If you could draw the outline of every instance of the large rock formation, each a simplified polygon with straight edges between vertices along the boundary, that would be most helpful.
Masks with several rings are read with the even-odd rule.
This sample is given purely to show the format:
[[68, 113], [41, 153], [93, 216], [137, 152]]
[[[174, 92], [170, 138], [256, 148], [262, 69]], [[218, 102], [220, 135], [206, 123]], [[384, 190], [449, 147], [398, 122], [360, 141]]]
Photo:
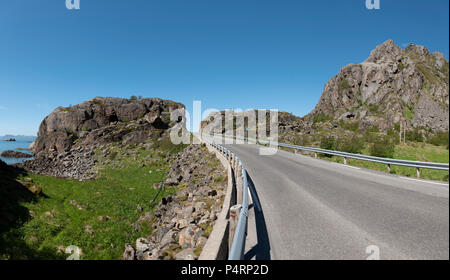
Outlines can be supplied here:
[[37, 138], [30, 147], [35, 155], [35, 160], [24, 163], [24, 167], [33, 172], [60, 177], [67, 177], [79, 179], [91, 179], [96, 175], [92, 167], [96, 162], [92, 156], [96, 150], [111, 142], [124, 146], [155, 140], [165, 135], [176, 122], [170, 121], [170, 115], [173, 110], [185, 108], [182, 104], [157, 98], [135, 99], [135, 100], [105, 97], [98, 97], [71, 107], [59, 107], [43, 120], [40, 126]]
[[389, 40], [375, 48], [366, 60], [359, 64], [353, 64], [343, 67], [337, 75], [329, 80], [316, 107], [305, 119], [310, 121], [318, 117], [334, 119], [342, 118], [359, 120], [363, 126], [377, 126], [382, 130], [391, 127], [396, 123], [406, 122], [408, 127], [424, 128], [436, 131], [449, 130], [449, 63], [441, 53], [437, 52], [431, 54], [426, 47], [411, 44], [404, 50], [394, 44], [393, 40]]
[[171, 124], [170, 119], [170, 113], [175, 109], [184, 108], [182, 104], [171, 101], [154, 98], [131, 100], [127, 99], [104, 97], [98, 97], [93, 99], [71, 107], [60, 107], [56, 109], [48, 116], [43, 121], [40, 126], [37, 138], [31, 148], [36, 155], [42, 152], [49, 154], [67, 152], [76, 144], [85, 146], [94, 144], [103, 143], [125, 141], [131, 142], [149, 138], [156, 131], [160, 132], [169, 128]]
[[[300, 134], [317, 134], [321, 131], [331, 133], [338, 125], [341, 120], [346, 121], [357, 122], [360, 129], [368, 128], [385, 131], [401, 124], [406, 126], [408, 130], [418, 129], [432, 134], [438, 131], [449, 131], [449, 63], [441, 53], [437, 52], [431, 54], [426, 47], [411, 44], [405, 49], [396, 46], [391, 39], [375, 48], [363, 63], [344, 66], [338, 74], [328, 81], [318, 103], [310, 113], [303, 117], [298, 117], [286, 112], [280, 112], [278, 116], [279, 137], [283, 141], [291, 142]], [[202, 129], [214, 130], [217, 134], [225, 130], [225, 111], [210, 114], [202, 123]], [[251, 116], [248, 112], [240, 113], [227, 114], [228, 118], [236, 118]], [[249, 131], [255, 128], [248, 126]], [[234, 128], [239, 128], [239, 123]]]

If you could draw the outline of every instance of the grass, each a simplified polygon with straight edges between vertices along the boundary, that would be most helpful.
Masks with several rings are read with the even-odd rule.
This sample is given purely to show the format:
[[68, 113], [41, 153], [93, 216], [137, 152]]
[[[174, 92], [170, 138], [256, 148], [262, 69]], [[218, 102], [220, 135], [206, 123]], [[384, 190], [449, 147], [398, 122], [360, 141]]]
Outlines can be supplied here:
[[[165, 149], [145, 149], [137, 147], [128, 155], [124, 154], [127, 150], [111, 147], [110, 155], [114, 154], [114, 161], [109, 162], [110, 156], [105, 156], [106, 164], [100, 167], [100, 173], [96, 180], [82, 182], [70, 179], [62, 179], [40, 175], [23, 175], [20, 180], [32, 180], [33, 184], [42, 187], [44, 196], [37, 197], [34, 201], [20, 202], [20, 206], [28, 210], [32, 217], [25, 220], [7, 231], [0, 232], [0, 259], [65, 259], [68, 255], [61, 252], [57, 253], [57, 249], [74, 245], [80, 248], [83, 253], [81, 259], [109, 260], [114, 259], [121, 259], [125, 243], [134, 244], [135, 240], [140, 237], [149, 235], [152, 230], [150, 223], [143, 223], [138, 231], [133, 224], [146, 212], [152, 211], [162, 197], [176, 192], [177, 187], [165, 188], [160, 192], [155, 202], [151, 203], [158, 191], [153, 188], [154, 183], [164, 181], [170, 165], [164, 158], [167, 152], [172, 154], [185, 147], [180, 146], [176, 148], [164, 144]], [[109, 217], [109, 219], [101, 221], [100, 216]], [[137, 210], [138, 204], [143, 210]], [[95, 156], [100, 157], [98, 152]]]
[[[440, 147], [429, 144], [412, 144], [410, 145], [396, 145], [394, 153], [394, 159], [400, 159], [422, 161], [449, 163], [449, 151], [444, 147]], [[421, 178], [433, 180], [446, 181], [450, 180], [448, 171], [435, 170], [429, 169], [421, 169]], [[354, 166], [386, 172], [387, 172], [387, 168], [385, 164], [376, 163], [367, 161], [363, 161], [352, 159], [347, 159], [347, 164]], [[391, 173], [403, 176], [412, 177], [416, 177], [416, 172], [415, 168], [400, 166], [391, 166]], [[321, 158], [340, 163], [343, 163], [343, 158], [334, 156], [330, 158], [326, 157]], [[360, 153], [368, 155], [370, 150], [366, 148]]]
[[406, 106], [405, 105], [404, 112], [404, 117], [408, 120], [412, 120], [414, 118], [414, 114], [410, 108]]

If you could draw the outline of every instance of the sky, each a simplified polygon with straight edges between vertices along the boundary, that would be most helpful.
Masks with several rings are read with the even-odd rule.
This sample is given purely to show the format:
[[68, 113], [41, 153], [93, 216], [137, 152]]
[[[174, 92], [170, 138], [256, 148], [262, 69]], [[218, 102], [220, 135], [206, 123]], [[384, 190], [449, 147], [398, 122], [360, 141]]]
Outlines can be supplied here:
[[380, 10], [367, 10], [365, 0], [319, 0], [315, 1], [279, 0], [80, 0], [80, 10], [67, 10], [65, 0], [0, 0], [0, 135], [7, 134], [36, 135], [41, 121], [58, 106], [74, 105], [98, 96], [128, 97], [132, 95], [168, 99], [183, 103], [192, 114], [193, 100], [202, 101], [202, 109], [245, 109], [257, 108], [276, 109], [302, 116], [310, 112], [319, 99], [325, 83], [345, 65], [364, 61], [376, 46], [390, 39], [403, 48], [412, 43], [427, 46], [431, 52], [440, 51], [449, 59], [449, 0], [380, 0]]

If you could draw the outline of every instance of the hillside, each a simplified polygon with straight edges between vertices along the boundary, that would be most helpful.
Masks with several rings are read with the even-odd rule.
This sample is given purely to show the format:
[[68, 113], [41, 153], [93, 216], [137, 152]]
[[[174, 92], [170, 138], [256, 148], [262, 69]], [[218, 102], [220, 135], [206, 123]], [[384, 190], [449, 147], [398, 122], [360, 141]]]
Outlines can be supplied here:
[[[400, 126], [405, 127], [409, 133], [421, 134], [426, 138], [434, 137], [435, 133], [449, 131], [449, 63], [441, 53], [437, 52], [431, 54], [426, 47], [411, 44], [404, 50], [394, 44], [392, 40], [388, 40], [371, 51], [369, 57], [361, 63], [348, 65], [342, 68], [337, 75], [331, 78], [326, 84], [323, 92], [315, 108], [307, 116], [299, 117], [286, 112], [280, 112], [278, 116], [279, 135], [282, 139], [289, 141], [304, 135], [313, 137], [320, 134], [340, 134], [339, 129], [344, 132], [367, 131], [378, 131], [385, 134], [389, 130], [399, 131]], [[202, 122], [202, 129], [207, 127], [219, 132], [225, 123], [219, 121], [225, 117], [225, 111], [213, 113]], [[230, 114], [229, 118], [252, 117], [254, 113], [245, 112]], [[248, 127], [249, 131], [256, 128]]]
[[337, 75], [328, 81], [317, 105], [304, 119], [310, 122], [317, 120], [358, 120], [362, 127], [368, 127], [375, 126], [382, 130], [393, 128], [396, 123], [404, 122], [410, 128], [421, 128], [436, 131], [446, 131], [449, 127], [449, 63], [441, 53], [437, 52], [431, 54], [428, 49], [422, 46], [411, 44], [404, 50], [394, 44], [391, 39], [371, 50], [370, 56], [362, 63], [348, 65], [342, 68]]
[[8, 166], [0, 160], [0, 260], [19, 259], [65, 259], [74, 252], [69, 249], [75, 247], [81, 259], [105, 260], [122, 259], [154, 260], [159, 259], [197, 259], [206, 243], [222, 206], [227, 182], [227, 174], [218, 159], [203, 145], [174, 145], [169, 138], [170, 129], [178, 122], [170, 122], [170, 112], [185, 105], [171, 101], [156, 98], [140, 99], [127, 99], [99, 97], [74, 106], [57, 108], [41, 122], [37, 140], [32, 145], [36, 158], [22, 165]]

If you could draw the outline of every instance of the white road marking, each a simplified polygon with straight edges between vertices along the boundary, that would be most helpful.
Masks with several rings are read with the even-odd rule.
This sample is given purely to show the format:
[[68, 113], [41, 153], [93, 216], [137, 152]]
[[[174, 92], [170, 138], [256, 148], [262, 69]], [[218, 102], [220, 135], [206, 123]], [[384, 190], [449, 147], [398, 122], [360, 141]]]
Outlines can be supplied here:
[[406, 180], [410, 180], [420, 182], [432, 184], [438, 185], [449, 186], [448, 182], [447, 184], [443, 183], [433, 182], [421, 180], [405, 177], [399, 176], [399, 178], [406, 179]]
[[354, 169], [361, 170], [361, 168], [348, 165], [342, 164], [341, 163], [342, 166]]

